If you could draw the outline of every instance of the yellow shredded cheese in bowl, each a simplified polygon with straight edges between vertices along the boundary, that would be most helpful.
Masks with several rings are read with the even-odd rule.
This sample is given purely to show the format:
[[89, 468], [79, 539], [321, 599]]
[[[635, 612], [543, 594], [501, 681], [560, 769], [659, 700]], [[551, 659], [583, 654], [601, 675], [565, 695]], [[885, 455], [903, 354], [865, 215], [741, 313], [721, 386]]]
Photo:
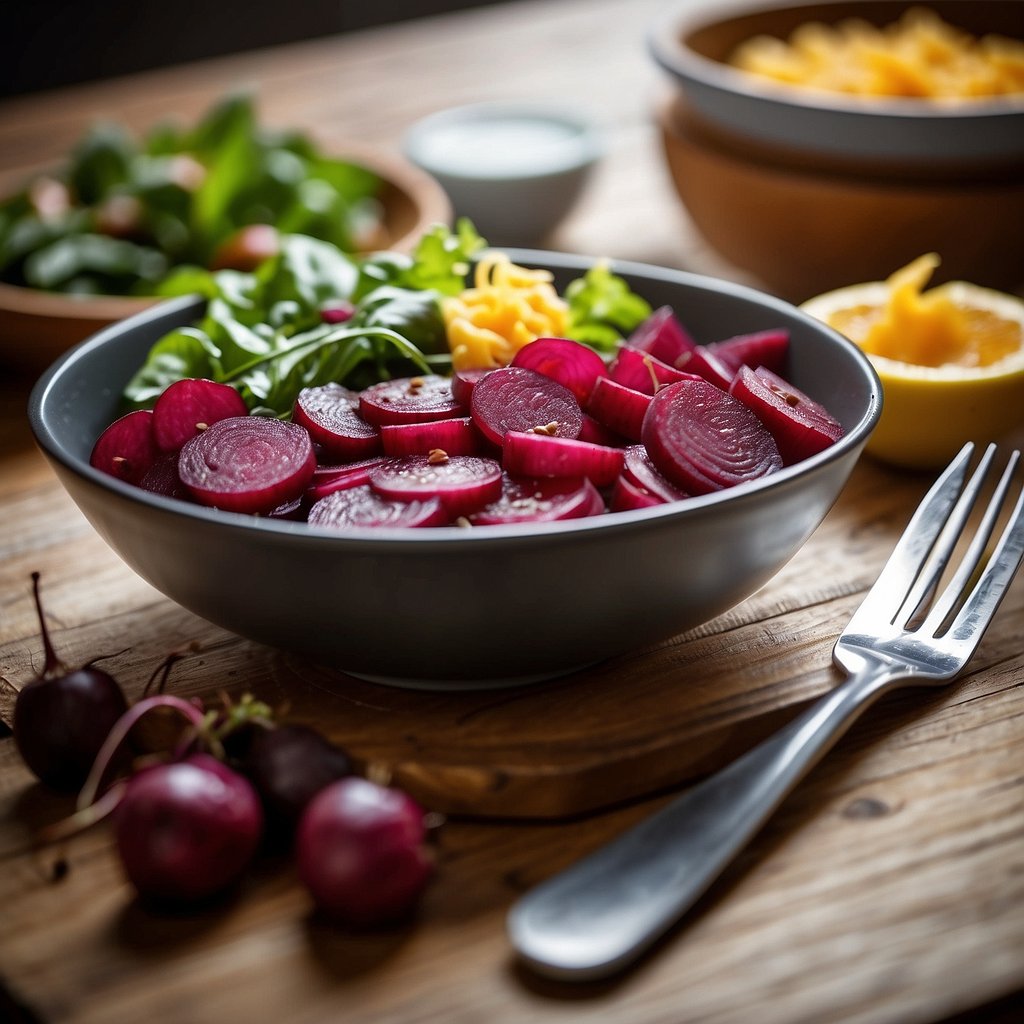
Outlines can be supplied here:
[[487, 369], [508, 365], [519, 349], [540, 337], [564, 337], [568, 327], [568, 305], [558, 294], [552, 283], [552, 276], [548, 271], [524, 268], [513, 263], [506, 254], [496, 252], [485, 254], [477, 263], [472, 287], [442, 301], [442, 311], [454, 370]]

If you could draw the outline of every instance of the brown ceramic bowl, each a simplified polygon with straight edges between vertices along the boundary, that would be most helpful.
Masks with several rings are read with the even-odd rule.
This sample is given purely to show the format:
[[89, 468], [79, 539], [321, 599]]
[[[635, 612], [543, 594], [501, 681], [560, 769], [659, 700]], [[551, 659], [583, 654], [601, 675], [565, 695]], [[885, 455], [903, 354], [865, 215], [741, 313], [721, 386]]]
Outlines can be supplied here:
[[[937, 280], [960, 278], [1009, 291], [1024, 283], [1024, 238], [1007, 227], [1024, 218], [1024, 96], [946, 104], [920, 100], [834, 96], [761, 81], [726, 64], [737, 43], [763, 32], [785, 39], [800, 23], [860, 17], [880, 25], [894, 22], [912, 3], [895, 0], [869, 0], [777, 6], [746, 0], [728, 5], [698, 0], [672, 11], [650, 30], [650, 50], [675, 86], [657, 111], [668, 166], [677, 191], [699, 231], [731, 262], [757, 276], [767, 287], [797, 302], [852, 282], [882, 279], [923, 252], [938, 251], [943, 261]], [[927, 5], [949, 22], [980, 36], [988, 31], [1024, 38], [1024, 3], [1017, 0], [938, 0]]]
[[[57, 294], [0, 283], [0, 362], [29, 369], [43, 369], [68, 348], [106, 326], [138, 313], [161, 300], [142, 297], [105, 296], [84, 298]], [[453, 214], [447, 195], [435, 179], [402, 157], [364, 144], [347, 142], [331, 148], [336, 154], [370, 169], [380, 177], [382, 185], [379, 197], [383, 210], [383, 221], [373, 249], [410, 250], [423, 232], [436, 223], [451, 224]]]

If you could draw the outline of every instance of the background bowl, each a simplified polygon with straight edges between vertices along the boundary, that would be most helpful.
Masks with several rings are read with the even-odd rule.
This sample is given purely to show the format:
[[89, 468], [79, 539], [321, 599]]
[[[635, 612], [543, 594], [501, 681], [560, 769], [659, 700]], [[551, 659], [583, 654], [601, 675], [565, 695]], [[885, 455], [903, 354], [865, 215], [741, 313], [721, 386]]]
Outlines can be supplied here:
[[[880, 385], [866, 357], [841, 335], [784, 302], [740, 286], [670, 270], [621, 264], [614, 269], [654, 305], [673, 304], [699, 342], [775, 325], [791, 329], [791, 381], [832, 410], [846, 429], [846, 437], [819, 455], [765, 479], [683, 503], [540, 526], [355, 531], [344, 535], [295, 523], [228, 514], [150, 494], [90, 468], [87, 460], [96, 435], [116, 416], [120, 390], [158, 336], [195, 318], [202, 306], [194, 300], [176, 300], [108, 328], [59, 360], [37, 384], [30, 400], [33, 432], [71, 496], [104, 539], [142, 577], [181, 605], [226, 629], [369, 678], [437, 688], [508, 684], [548, 678], [666, 638], [718, 615], [757, 590], [799, 549], [835, 501], [880, 413]], [[583, 258], [514, 250], [511, 258], [525, 266], [550, 267], [560, 288], [591, 264]]]
[[[753, 1], [725, 4], [700, 1], [672, 10], [649, 30], [652, 56], [668, 74], [672, 90], [657, 112], [667, 162], [676, 189], [699, 230], [726, 258], [754, 274], [776, 292], [797, 301], [852, 282], [881, 279], [925, 251], [938, 251], [944, 260], [937, 280], [961, 278], [1008, 290], [1024, 282], [1024, 237], [1006, 226], [1024, 220], [1024, 97], [941, 104], [922, 100], [847, 97], [786, 87], [742, 73], [724, 62], [736, 44], [762, 32], [785, 39], [800, 23], [858, 17], [880, 25], [892, 23], [912, 4], [895, 0], [794, 4], [773, 7]], [[939, 0], [926, 5], [946, 20], [978, 35], [989, 31], [1024, 38], [1024, 3], [1017, 0]]]
[[457, 216], [468, 216], [490, 244], [505, 246], [538, 246], [570, 212], [582, 193], [601, 151], [598, 133], [587, 121], [573, 113], [530, 104], [499, 102], [486, 102], [443, 110], [418, 121], [405, 136], [404, 149], [409, 159], [435, 177], [448, 193]]
[[[111, 296], [83, 297], [62, 295], [0, 282], [0, 358], [10, 364], [40, 371], [67, 349], [104, 327], [134, 315], [160, 301], [152, 298]], [[361, 165], [373, 171], [382, 180], [379, 196], [382, 212], [380, 235], [375, 248], [401, 251], [411, 249], [426, 230], [435, 223], [452, 224], [452, 209], [446, 193], [431, 176], [398, 155], [361, 143], [346, 143], [334, 148], [332, 155]]]

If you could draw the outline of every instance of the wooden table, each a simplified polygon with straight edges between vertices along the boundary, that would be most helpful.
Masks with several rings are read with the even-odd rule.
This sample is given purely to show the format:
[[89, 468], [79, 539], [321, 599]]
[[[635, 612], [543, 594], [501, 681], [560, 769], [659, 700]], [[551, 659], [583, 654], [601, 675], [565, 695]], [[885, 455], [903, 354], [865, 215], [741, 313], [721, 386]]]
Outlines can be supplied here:
[[[0, 1019], [16, 1021], [188, 1024], [203, 1022], [567, 1022], [921, 1022], [1013, 1019], [1024, 987], [1024, 584], [1016, 583], [967, 676], [946, 690], [891, 697], [860, 722], [693, 913], [634, 970], [614, 982], [571, 987], [537, 980], [514, 963], [504, 936], [504, 914], [520, 893], [655, 809], [688, 773], [670, 763], [695, 727], [684, 712], [696, 703], [702, 736], [717, 736], [719, 761], [752, 738], [834, 683], [830, 646], [887, 554], [929, 481], [863, 460], [833, 511], [805, 549], [760, 593], [713, 623], [628, 659], [550, 685], [564, 718], [523, 730], [518, 784], [571, 788], [573, 771], [601, 781], [602, 752], [626, 765], [637, 798], [566, 817], [452, 813], [438, 838], [438, 873], [414, 924], [365, 935], [317, 921], [289, 865], [262, 864], [233, 900], [200, 913], [158, 916], [131, 899], [104, 826], [75, 838], [65, 850], [69, 872], [53, 879], [54, 851], [24, 852], [32, 829], [65, 813], [68, 805], [33, 783], [9, 738], [0, 742]], [[139, 129], [171, 113], [194, 118], [222, 91], [242, 84], [256, 89], [265, 119], [394, 147], [414, 118], [444, 106], [485, 98], [557, 99], [585, 110], [606, 130], [608, 150], [589, 194], [551, 240], [551, 247], [745, 278], [706, 249], [676, 202], [660, 160], [651, 111], [662, 82], [644, 50], [643, 31], [662, 5], [660, 0], [527, 0], [490, 8], [18, 99], [0, 105], [0, 185], [56, 158], [97, 116], [113, 117]], [[349, 703], [358, 724], [345, 739], [385, 757], [389, 739], [417, 718], [443, 715], [487, 729], [548, 699], [542, 692], [435, 699], [363, 684], [230, 636], [178, 608], [132, 575], [91, 531], [34, 448], [23, 415], [30, 378], [0, 369], [0, 595], [0, 673], [17, 685], [29, 679], [42, 657], [29, 590], [30, 572], [41, 570], [55, 643], [75, 663], [129, 646], [108, 665], [135, 698], [160, 658], [197, 640], [201, 651], [177, 667], [175, 691], [209, 698], [223, 688], [277, 697], [289, 693]], [[557, 731], [576, 709], [582, 725], [559, 745]], [[560, 767], [544, 782], [545, 755]], [[626, 720], [617, 736], [608, 707]]]

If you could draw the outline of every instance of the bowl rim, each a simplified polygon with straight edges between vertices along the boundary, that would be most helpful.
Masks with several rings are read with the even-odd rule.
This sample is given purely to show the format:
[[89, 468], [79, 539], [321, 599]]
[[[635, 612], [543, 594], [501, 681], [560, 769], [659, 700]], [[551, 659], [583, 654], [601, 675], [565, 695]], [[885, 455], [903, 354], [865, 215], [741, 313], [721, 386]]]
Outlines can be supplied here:
[[[373, 553], [382, 550], [424, 551], [460, 545], [460, 550], [495, 547], [529, 540], [543, 544], [560, 544], [596, 533], [611, 534], [638, 527], [655, 527], [665, 520], [689, 518], [712, 511], [725, 502], [743, 503], [758, 499], [759, 494], [798, 486], [803, 475], [842, 459], [865, 444], [881, 415], [883, 387], [874, 366], [859, 348], [841, 334], [787, 301], [745, 285], [694, 273], [634, 261], [606, 260], [613, 272], [713, 291], [776, 309], [827, 335], [852, 358], [868, 388], [868, 402], [860, 419], [839, 440], [821, 452], [767, 476], [712, 493], [647, 508], [556, 522], [493, 525], [479, 530], [453, 526], [418, 529], [395, 527], [351, 528], [343, 532], [299, 522], [265, 518], [204, 507], [149, 492], [97, 470], [56, 443], [47, 424], [47, 402], [57, 382], [80, 361], [129, 330], [166, 316], [201, 310], [204, 300], [194, 295], [168, 300], [101, 330], [64, 353], [38, 379], [29, 395], [28, 418], [35, 440], [48, 458], [87, 484], [157, 513], [170, 514], [226, 531], [239, 530], [250, 536], [267, 536], [278, 541]], [[514, 261], [547, 269], [582, 272], [599, 261], [584, 256], [527, 249], [502, 249]]]
[[941, 124], [995, 120], [1024, 115], [1024, 97], [987, 97], [967, 100], [927, 101], [896, 97], [871, 97], [866, 100], [824, 91], [805, 90], [753, 76], [722, 62], [706, 57], [686, 45], [685, 38], [694, 31], [741, 17], [775, 10], [796, 11], [803, 7], [819, 7], [845, 0], [789, 0], [781, 5], [771, 0], [704, 0], [684, 5], [671, 5], [658, 16], [648, 29], [647, 42], [649, 51], [661, 67], [691, 85], [702, 86], [723, 94], [739, 96], [748, 102], [850, 118], [882, 118], [897, 121], [918, 120], [924, 123]]

